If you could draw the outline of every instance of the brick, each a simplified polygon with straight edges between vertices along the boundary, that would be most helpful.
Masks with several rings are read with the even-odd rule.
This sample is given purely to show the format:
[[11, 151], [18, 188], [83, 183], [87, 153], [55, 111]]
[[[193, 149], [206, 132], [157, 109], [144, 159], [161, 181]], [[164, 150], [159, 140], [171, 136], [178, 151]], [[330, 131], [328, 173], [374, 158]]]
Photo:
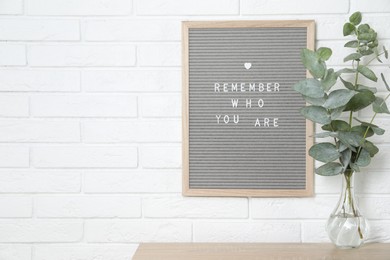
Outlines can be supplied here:
[[181, 66], [181, 44], [143, 44], [138, 46], [138, 62], [139, 66], [162, 67], [177, 67]]
[[362, 1], [360, 1], [362, 0], [353, 0], [352, 2], [354, 3], [356, 10], [361, 10], [366, 13], [367, 12], [379, 13], [383, 13], [390, 12], [390, 5], [389, 1], [383, 0]]
[[0, 245], [0, 259], [9, 260], [31, 260], [32, 254], [32, 249], [30, 245], [14, 245], [8, 244], [10, 245]]
[[359, 208], [361, 209], [361, 213], [366, 217], [370, 219], [386, 219], [390, 219], [390, 198], [388, 197], [372, 197], [360, 196], [359, 198], [358, 196]]
[[26, 0], [27, 4], [27, 13], [30, 15], [50, 15], [48, 16], [57, 15], [115, 15], [127, 15], [131, 13], [132, 7], [132, 0], [65, 0], [53, 0], [49, 1], [43, 0]]
[[29, 116], [29, 100], [28, 96], [15, 95], [11, 94], [0, 94], [0, 117], [25, 117]]
[[148, 220], [141, 221], [119, 220], [87, 220], [85, 224], [85, 238], [87, 242], [124, 243], [132, 243], [141, 241], [144, 242], [190, 242], [192, 233], [191, 227], [191, 223], [179, 221], [146, 221]]
[[75, 259], [92, 260], [96, 259], [113, 260], [127, 260], [132, 259], [135, 252], [139, 245], [134, 244], [120, 245], [92, 245], [88, 244], [76, 245], [50, 245], [46, 244], [44, 245], [35, 245], [34, 250], [34, 259], [39, 260], [63, 260], [67, 259], [71, 260]]
[[46, 196], [44, 197], [37, 197], [34, 204], [36, 216], [40, 218], [118, 218], [135, 218], [141, 216], [141, 202], [139, 198], [124, 196], [62, 196], [50, 197]]
[[78, 121], [45, 120], [16, 119], [9, 119], [7, 120], [0, 120], [0, 142], [80, 142], [80, 127]]
[[16, 44], [6, 44], [2, 43], [4, 44], [0, 44], [0, 66], [23, 66], [27, 64], [26, 57], [26, 48], [24, 45]]
[[140, 154], [140, 161], [143, 168], [181, 168], [182, 163], [181, 158], [181, 147], [176, 145], [170, 146], [145, 146], [141, 147]]
[[82, 221], [68, 220], [67, 221], [61, 220], [0, 220], [0, 242], [11, 243], [9, 242], [21, 243], [44, 242], [78, 242], [82, 237], [83, 229], [83, 225]]
[[369, 172], [377, 170], [386, 170], [390, 169], [390, 166], [388, 160], [388, 156], [390, 152], [390, 146], [380, 145], [378, 145], [379, 151], [371, 160], [371, 162], [369, 166], [365, 168], [365, 171]]
[[198, 222], [194, 223], [193, 231], [194, 233], [194, 242], [278, 242], [282, 243], [287, 242], [300, 242], [301, 237], [300, 224], [296, 222], [265, 221], [263, 222]]
[[0, 14], [7, 14], [5, 15], [14, 14], [22, 14], [23, 12], [23, 0], [2, 0], [0, 3]]
[[[325, 229], [326, 225], [326, 220], [321, 221], [312, 221], [308, 222], [308, 221], [302, 223], [302, 242], [307, 243], [330, 243], [330, 239], [329, 239]], [[387, 221], [369, 221], [369, 232], [366, 243], [371, 243], [375, 242], [384, 243], [390, 243], [390, 223]]]
[[74, 41], [80, 39], [80, 35], [79, 22], [76, 20], [71, 20], [33, 19], [20, 18], [18, 19], [0, 19], [0, 31], [2, 32], [0, 36], [0, 40], [4, 40], [11, 41], [15, 40], [18, 41], [22, 40], [33, 41], [54, 41], [58, 40], [65, 41]]
[[90, 143], [113, 143], [136, 142], [154, 142], [152, 143], [161, 142], [181, 142], [181, 120], [173, 120], [117, 120], [89, 120], [82, 122], [82, 128], [83, 142]]
[[0, 167], [12, 167], [16, 168], [29, 167], [29, 148], [26, 146], [19, 145], [21, 146], [2, 145], [1, 147], [0, 145]]
[[249, 15], [272, 14], [305, 14], [309, 13], [313, 14], [342, 13], [349, 13], [349, 0], [330, 0], [325, 2], [320, 0], [288, 0], [290, 1], [282, 0], [271, 1], [263, 0], [241, 0], [241, 14]]
[[[328, 216], [335, 206], [338, 200], [338, 196], [322, 196], [324, 197], [304, 198], [271, 198], [253, 199], [251, 206], [252, 217], [256, 219], [257, 218], [270, 219], [302, 219], [324, 218]], [[308, 211], [307, 208], [312, 209]]]
[[25, 92], [69, 92], [80, 91], [80, 73], [77, 71], [44, 70], [31, 70], [9, 69], [0, 70], [0, 91]]
[[82, 72], [82, 86], [86, 91], [93, 92], [179, 92], [181, 89], [181, 72], [177, 70], [125, 70], [117, 70], [105, 71], [89, 70]]
[[168, 117], [181, 117], [181, 95], [169, 95], [149, 96], [145, 95], [140, 98], [140, 112], [143, 117], [151, 118]]
[[85, 22], [85, 39], [88, 41], [179, 41], [181, 34], [181, 25], [180, 21], [162, 20], [130, 20], [116, 19], [114, 20], [89, 20]]
[[0, 208], [2, 209], [0, 212], [0, 218], [21, 218], [25, 217], [27, 218], [32, 216], [32, 198], [30, 198], [26, 196], [22, 197], [17, 197], [3, 196], [1, 197], [0, 198]]
[[42, 170], [38, 171], [34, 170], [0, 170], [0, 193], [71, 193], [78, 193], [81, 189], [81, 172], [72, 170]]
[[173, 0], [142, 0], [137, 2], [137, 14], [142, 15], [231, 15], [239, 13], [239, 0], [215, 0], [211, 2], [204, 0], [181, 0], [180, 2]]
[[89, 171], [85, 173], [84, 180], [84, 192], [89, 193], [162, 193], [173, 192], [180, 193], [182, 186], [181, 171], [161, 171], [163, 170], [153, 171], [148, 171], [137, 172], [121, 171]]
[[96, 94], [78, 95], [58, 95], [42, 94], [42, 95], [31, 96], [31, 114], [36, 117], [133, 117], [137, 116], [137, 101], [135, 96], [123, 95], [100, 95]]
[[137, 147], [129, 147], [119, 146], [115, 147], [111, 146], [80, 146], [74, 145], [72, 146], [38, 146], [33, 148], [32, 153], [32, 159], [34, 167], [43, 168], [51, 168], [55, 167], [68, 168], [133, 168], [137, 167]]
[[248, 218], [248, 203], [247, 199], [241, 198], [190, 198], [186, 198], [174, 196], [163, 197], [151, 197], [143, 199], [143, 207], [144, 217], [153, 218]]
[[29, 66], [46, 66], [55, 67], [59, 66], [72, 67], [88, 67], [111, 66], [134, 66], [136, 58], [135, 51], [135, 47], [131, 45], [34, 45], [29, 46], [28, 57]]

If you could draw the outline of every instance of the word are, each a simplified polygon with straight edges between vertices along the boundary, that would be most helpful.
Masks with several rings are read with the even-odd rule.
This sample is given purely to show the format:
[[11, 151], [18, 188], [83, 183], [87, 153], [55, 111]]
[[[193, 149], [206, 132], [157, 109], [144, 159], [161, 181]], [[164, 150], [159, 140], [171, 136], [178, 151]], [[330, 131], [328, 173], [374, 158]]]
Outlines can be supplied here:
[[214, 86], [214, 92], [266, 92], [279, 92], [280, 90], [280, 84], [276, 82], [272, 83], [215, 83]]
[[258, 118], [257, 118], [255, 122], [255, 127], [278, 127], [278, 118], [263, 118], [262, 120]]

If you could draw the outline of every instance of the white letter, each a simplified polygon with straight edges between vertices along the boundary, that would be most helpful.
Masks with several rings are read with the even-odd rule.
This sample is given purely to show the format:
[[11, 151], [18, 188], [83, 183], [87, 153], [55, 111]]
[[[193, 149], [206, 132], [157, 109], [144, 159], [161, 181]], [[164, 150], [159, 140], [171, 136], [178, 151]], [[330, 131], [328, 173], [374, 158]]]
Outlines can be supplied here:
[[219, 83], [215, 83], [214, 86], [215, 93], [216, 92], [220, 92], [220, 88], [219, 90], [220, 84]]
[[221, 115], [216, 115], [217, 120], [217, 124], [221, 123], [220, 122], [220, 119]]
[[251, 99], [246, 99], [246, 108], [251, 108]]
[[279, 83], [275, 83], [274, 86], [274, 91], [277, 92], [275, 91], [279, 92], [280, 90], [279, 91], [280, 84]]
[[263, 99], [259, 99], [258, 104], [258, 105], [261, 109], [264, 105], [264, 103]]
[[234, 115], [234, 122], [236, 125], [239, 121], [239, 115]]
[[263, 92], [264, 90], [264, 84], [263, 83], [259, 83], [259, 92]]
[[272, 91], [271, 88], [271, 84], [273, 83], [267, 83], [267, 92], [271, 92]]
[[241, 92], [245, 92], [246, 91], [245, 88], [245, 83], [241, 83], [240, 85], [241, 89]]
[[274, 118], [273, 122], [273, 126], [276, 127], [278, 127], [278, 121], [277, 123], [278, 119], [279, 118]]
[[269, 127], [269, 118], [264, 118], [264, 125], [265, 127]]
[[238, 89], [238, 84], [236, 83], [234, 84], [233, 82], [231, 85], [231, 89], [232, 91], [236, 91], [237, 93]]
[[231, 99], [232, 105], [233, 108], [237, 108], [238, 104], [238, 99]]
[[253, 83], [249, 83], [249, 91], [255, 91], [255, 85], [257, 84]]
[[229, 84], [225, 83], [223, 85], [223, 90], [224, 92], [228, 92], [228, 85]]
[[261, 126], [260, 123], [259, 119], [257, 118], [255, 123], [255, 127], [258, 126], [260, 127]]
[[225, 124], [229, 123], [230, 118], [228, 117], [230, 116], [226, 115], [225, 114], [224, 119]]

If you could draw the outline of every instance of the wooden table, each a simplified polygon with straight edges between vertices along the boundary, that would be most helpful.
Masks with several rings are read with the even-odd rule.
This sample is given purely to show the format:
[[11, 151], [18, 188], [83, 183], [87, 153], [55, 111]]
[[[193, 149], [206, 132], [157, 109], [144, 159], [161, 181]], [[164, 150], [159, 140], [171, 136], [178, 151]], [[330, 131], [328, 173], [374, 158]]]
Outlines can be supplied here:
[[330, 244], [315, 244], [299, 243], [295, 244], [241, 243], [146, 243], [140, 245], [135, 254], [133, 260], [164, 260], [168, 259], [177, 260], [244, 260], [350, 260], [390, 260], [390, 244], [367, 244], [357, 249], [338, 249], [334, 246]]

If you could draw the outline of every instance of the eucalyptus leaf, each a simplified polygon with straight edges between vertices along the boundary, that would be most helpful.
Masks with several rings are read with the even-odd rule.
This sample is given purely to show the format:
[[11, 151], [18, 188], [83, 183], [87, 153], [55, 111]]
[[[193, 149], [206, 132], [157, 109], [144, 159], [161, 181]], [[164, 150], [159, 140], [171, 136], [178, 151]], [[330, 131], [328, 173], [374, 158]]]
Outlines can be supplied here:
[[325, 93], [324, 97], [320, 98], [312, 98], [307, 96], [303, 96], [306, 102], [312, 105], [318, 106], [322, 106], [326, 100], [327, 96]]
[[308, 49], [303, 49], [301, 53], [301, 58], [304, 65], [309, 71], [313, 76], [315, 78], [322, 78], [325, 76], [326, 70], [326, 66], [324, 62], [323, 62], [318, 54], [318, 53]]
[[373, 103], [373, 111], [377, 113], [385, 113], [390, 114], [390, 112], [388, 108], [384, 99], [379, 97], [376, 97], [375, 101]]
[[344, 58], [344, 62], [346, 62], [352, 60], [359, 60], [362, 56], [362, 54], [358, 53], [354, 53], [350, 54]]
[[353, 24], [349, 23], [345, 23], [343, 27], [343, 35], [346, 36], [351, 35], [353, 32], [354, 34], [354, 32], [356, 28]]
[[361, 20], [362, 20], [362, 16], [360, 12], [356, 12], [354, 13], [350, 16], [349, 20], [352, 24], [356, 25], [360, 24]]
[[360, 170], [359, 166], [358, 166], [354, 163], [350, 162], [350, 165], [349, 165], [352, 170], [356, 172], [360, 172]]
[[329, 94], [328, 98], [322, 106], [328, 109], [333, 109], [346, 105], [355, 94], [355, 92], [350, 90], [344, 89], [341, 89], [333, 91]]
[[387, 90], [390, 91], [390, 88], [385, 78], [383, 73], [381, 73], [381, 77], [385, 85]]
[[368, 106], [374, 102], [375, 100], [375, 95], [370, 91], [363, 91], [354, 95], [349, 102], [348, 102], [344, 111], [351, 111], [355, 112], [360, 110]]
[[334, 120], [338, 118], [339, 118], [339, 117], [343, 112], [345, 110], [345, 106], [341, 106], [343, 107], [340, 107], [333, 109], [330, 110], [330, 116], [332, 120]]
[[352, 155], [352, 151], [349, 149], [347, 148], [341, 152], [341, 154], [340, 161], [342, 165], [343, 165], [345, 169], [347, 168], [351, 160]]
[[369, 87], [359, 84], [358, 83], [356, 91], [361, 92], [365, 91], [366, 90], [371, 91], [374, 95], [377, 91], [378, 90], [374, 87]]
[[355, 132], [343, 131], [339, 131], [338, 136], [338, 137], [340, 140], [342, 142], [348, 146], [348, 145], [356, 147], [361, 146], [361, 145], [364, 141], [364, 139], [359, 133]]
[[350, 129], [350, 127], [348, 123], [344, 121], [340, 120], [332, 120], [330, 124], [323, 125], [322, 128], [323, 130], [336, 132], [337, 131], [349, 131]]
[[379, 151], [378, 147], [376, 146], [371, 142], [366, 140], [362, 145], [363, 148], [369, 152], [370, 156], [370, 157], [374, 157]]
[[361, 136], [364, 138], [366, 138], [370, 137], [374, 135], [374, 132], [372, 128], [368, 126], [359, 125], [351, 128], [352, 133], [353, 132], [356, 132]]
[[370, 30], [370, 26], [367, 24], [362, 24], [358, 26], [358, 32], [361, 33], [366, 33]]
[[307, 106], [300, 109], [300, 113], [306, 118], [316, 123], [322, 124], [326, 124], [330, 123], [331, 120], [329, 115], [326, 109], [320, 106]]
[[330, 143], [320, 143], [312, 146], [309, 150], [309, 155], [315, 159], [319, 161], [324, 162], [326, 163], [331, 162], [339, 158], [341, 155], [335, 145], [334, 145]]
[[331, 137], [335, 137], [338, 135], [332, 132], [320, 132], [322, 133], [318, 133], [313, 136], [316, 138], [324, 138]]
[[338, 75], [335, 73], [333, 69], [328, 69], [328, 70], [324, 79], [322, 80], [321, 81], [322, 89], [323, 87], [324, 91], [328, 91], [336, 84]]
[[385, 130], [374, 124], [362, 121], [355, 117], [354, 118], [355, 120], [361, 123], [362, 126], [366, 126], [371, 128], [375, 134], [379, 135], [383, 135], [385, 132]]
[[293, 89], [298, 92], [305, 96], [307, 96], [313, 98], [320, 98], [324, 97], [324, 93], [325, 94], [322, 88], [320, 81], [319, 81], [316, 79], [307, 79], [300, 81], [293, 86]]
[[344, 79], [340, 77], [340, 79], [344, 85], [347, 89], [353, 90], [355, 89], [354, 85], [350, 82], [344, 80]]
[[372, 54], [375, 52], [371, 49], [362, 49], [364, 50], [360, 50], [360, 52], [363, 56], [367, 56]]
[[357, 40], [353, 40], [348, 42], [344, 45], [344, 47], [353, 48], [357, 48], [359, 46], [359, 42]]
[[388, 52], [386, 48], [385, 47], [384, 45], [383, 48], [384, 54], [386, 59], [388, 59]]
[[319, 175], [326, 176], [332, 176], [341, 174], [343, 172], [343, 168], [341, 164], [339, 163], [334, 162], [330, 162], [321, 166], [314, 171]]
[[363, 149], [360, 152], [359, 156], [355, 163], [357, 166], [362, 167], [368, 166], [370, 164], [371, 160], [370, 154], [367, 150]]
[[327, 61], [330, 57], [332, 54], [332, 50], [329, 48], [325, 47], [321, 47], [316, 51], [319, 56], [323, 61]]
[[357, 69], [359, 73], [360, 73], [367, 78], [371, 80], [376, 82], [377, 80], [377, 78], [374, 72], [370, 69], [365, 66], [361, 65], [359, 65]]
[[376, 56], [376, 58], [380, 63], [384, 63], [383, 62], [379, 57], [379, 54], [377, 48], [375, 48], [374, 52]]
[[347, 74], [356, 73], [356, 70], [348, 68], [344, 68], [336, 72], [336, 75], [339, 76], [342, 74]]
[[376, 39], [377, 35], [377, 33], [371, 31], [367, 32], [358, 34], [358, 40], [363, 41], [368, 41], [366, 42], [374, 41]]

